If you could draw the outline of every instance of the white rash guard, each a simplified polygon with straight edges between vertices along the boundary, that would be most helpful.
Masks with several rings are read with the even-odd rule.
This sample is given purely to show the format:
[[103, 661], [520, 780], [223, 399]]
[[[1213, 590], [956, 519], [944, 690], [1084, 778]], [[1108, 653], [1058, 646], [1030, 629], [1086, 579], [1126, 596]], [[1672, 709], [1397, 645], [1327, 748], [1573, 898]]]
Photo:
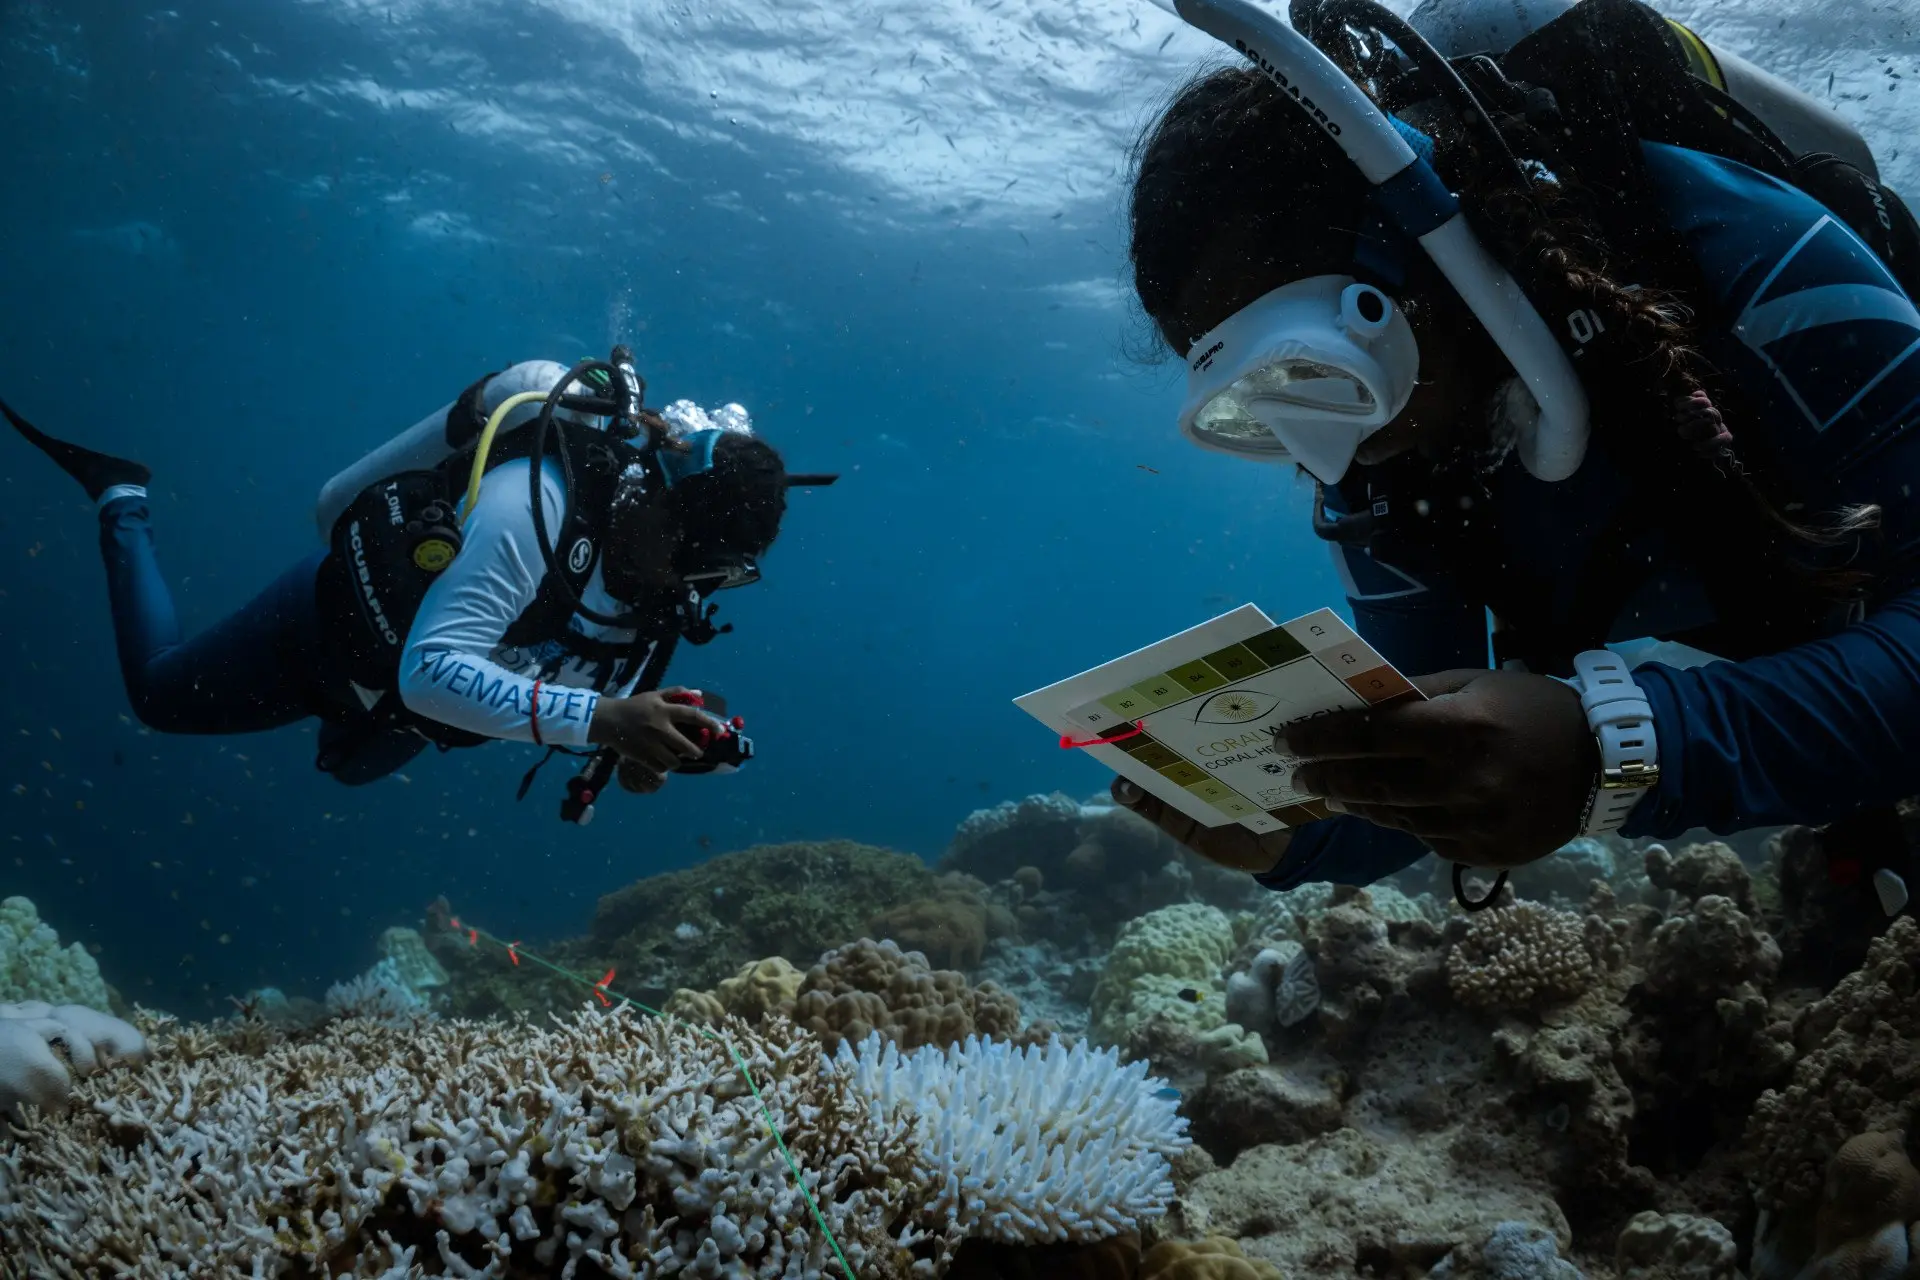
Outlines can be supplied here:
[[[632, 686], [609, 690], [615, 664], [572, 654], [564, 642], [550, 641], [531, 648], [505, 645], [502, 636], [534, 599], [546, 572], [528, 500], [528, 460], [501, 464], [484, 478], [471, 519], [464, 525], [462, 549], [427, 592], [409, 633], [400, 668], [399, 693], [408, 710], [455, 728], [499, 739], [569, 746], [587, 745], [589, 725], [601, 695], [625, 693]], [[565, 512], [565, 492], [556, 463], [543, 467], [543, 511], [550, 537], [557, 537]], [[625, 608], [608, 594], [598, 566], [582, 593], [583, 603], [598, 613], [619, 614]], [[573, 633], [612, 643], [632, 642], [636, 633], [585, 622], [576, 616], [569, 625]]]

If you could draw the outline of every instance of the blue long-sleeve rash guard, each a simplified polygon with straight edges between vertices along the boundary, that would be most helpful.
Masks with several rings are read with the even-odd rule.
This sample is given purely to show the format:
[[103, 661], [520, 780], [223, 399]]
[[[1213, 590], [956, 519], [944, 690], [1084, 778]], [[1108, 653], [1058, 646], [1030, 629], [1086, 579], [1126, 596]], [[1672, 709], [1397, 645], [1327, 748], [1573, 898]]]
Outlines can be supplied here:
[[[1909, 499], [1920, 482], [1920, 313], [1869, 249], [1810, 196], [1742, 165], [1659, 144], [1643, 144], [1666, 216], [1695, 253], [1724, 324], [1704, 349], [1766, 409], [1763, 422], [1741, 424], [1740, 449], [1800, 478], [1809, 508], [1829, 511], [1854, 503], [1879, 504], [1884, 563], [1896, 567], [1881, 584], [1866, 618], [1823, 639], [1767, 655], [1682, 669], [1651, 662], [1634, 670], [1654, 712], [1661, 766], [1660, 782], [1637, 806], [1622, 834], [1666, 838], [1697, 827], [1724, 834], [1760, 825], [1823, 822], [1920, 792], [1920, 574], [1899, 567], [1920, 561], [1920, 506]], [[1355, 549], [1335, 548], [1358, 630], [1400, 669], [1420, 673], [1488, 665], [1484, 609], [1441, 575], [1409, 572]], [[1511, 458], [1494, 482], [1510, 564], [1571, 594], [1573, 574], [1627, 489], [1624, 480], [1595, 457], [1567, 481], [1549, 484], [1528, 478]], [[1415, 838], [1349, 816], [1298, 828], [1285, 859], [1260, 881], [1281, 890], [1313, 879], [1363, 885], [1409, 865], [1427, 852]], [[1610, 640], [1678, 634], [1712, 619], [1704, 594], [1685, 566], [1656, 553], [1654, 575], [1617, 620]]]

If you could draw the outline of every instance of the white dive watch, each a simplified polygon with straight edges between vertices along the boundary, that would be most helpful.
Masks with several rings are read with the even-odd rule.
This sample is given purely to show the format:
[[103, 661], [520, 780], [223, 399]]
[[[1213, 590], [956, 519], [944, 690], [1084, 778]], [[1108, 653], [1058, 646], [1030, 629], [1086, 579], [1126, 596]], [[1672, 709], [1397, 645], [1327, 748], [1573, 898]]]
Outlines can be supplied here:
[[1584, 651], [1574, 658], [1574, 676], [1567, 682], [1579, 695], [1590, 726], [1598, 742], [1601, 764], [1581, 820], [1581, 836], [1594, 836], [1618, 831], [1641, 798], [1660, 780], [1659, 759], [1651, 706], [1623, 660], [1609, 650]]

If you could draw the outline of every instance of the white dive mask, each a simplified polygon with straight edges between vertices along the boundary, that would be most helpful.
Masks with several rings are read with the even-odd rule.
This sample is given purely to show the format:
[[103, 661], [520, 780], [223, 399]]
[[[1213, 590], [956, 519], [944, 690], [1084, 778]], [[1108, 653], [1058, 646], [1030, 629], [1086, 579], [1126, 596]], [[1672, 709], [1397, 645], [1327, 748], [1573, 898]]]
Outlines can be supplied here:
[[1325, 484], [1341, 480], [1362, 442], [1403, 411], [1415, 384], [1419, 361], [1418, 345], [1402, 312], [1386, 294], [1349, 276], [1322, 274], [1271, 291], [1226, 319], [1196, 343], [1188, 355], [1188, 394], [1180, 415], [1181, 432], [1202, 447], [1254, 460], [1297, 463]]

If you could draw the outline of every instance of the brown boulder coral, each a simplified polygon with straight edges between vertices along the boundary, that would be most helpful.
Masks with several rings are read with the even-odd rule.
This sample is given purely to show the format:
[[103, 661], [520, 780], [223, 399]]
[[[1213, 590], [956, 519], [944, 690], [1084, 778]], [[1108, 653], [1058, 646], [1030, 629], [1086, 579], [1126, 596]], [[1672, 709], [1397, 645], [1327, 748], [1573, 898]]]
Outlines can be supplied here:
[[1827, 1166], [1819, 1202], [1810, 1215], [1803, 1210], [1779, 1215], [1763, 1214], [1755, 1246], [1753, 1270], [1757, 1280], [1780, 1280], [1802, 1274], [1817, 1280], [1907, 1280], [1920, 1272], [1913, 1241], [1920, 1232], [1920, 1175], [1908, 1152], [1905, 1133], [1861, 1133], [1841, 1146]]
[[1211, 1238], [1193, 1243], [1164, 1241], [1155, 1245], [1141, 1261], [1137, 1280], [1282, 1280], [1282, 1273], [1270, 1263], [1247, 1258], [1237, 1243], [1227, 1238]]
[[831, 1051], [844, 1039], [858, 1042], [873, 1030], [906, 1050], [927, 1045], [951, 1045], [973, 1035], [1013, 1040], [1020, 1031], [1019, 1001], [990, 982], [974, 987], [958, 972], [932, 969], [922, 954], [902, 950], [896, 943], [861, 939], [823, 955], [807, 974], [794, 999], [793, 1020], [820, 1036]]
[[980, 897], [969, 878], [950, 874], [942, 877], [937, 895], [916, 899], [875, 915], [868, 923], [869, 935], [894, 941], [907, 951], [920, 951], [941, 964], [958, 969], [974, 969], [980, 964], [989, 937], [1005, 935], [1013, 930], [1013, 919], [1004, 907], [991, 906]]

